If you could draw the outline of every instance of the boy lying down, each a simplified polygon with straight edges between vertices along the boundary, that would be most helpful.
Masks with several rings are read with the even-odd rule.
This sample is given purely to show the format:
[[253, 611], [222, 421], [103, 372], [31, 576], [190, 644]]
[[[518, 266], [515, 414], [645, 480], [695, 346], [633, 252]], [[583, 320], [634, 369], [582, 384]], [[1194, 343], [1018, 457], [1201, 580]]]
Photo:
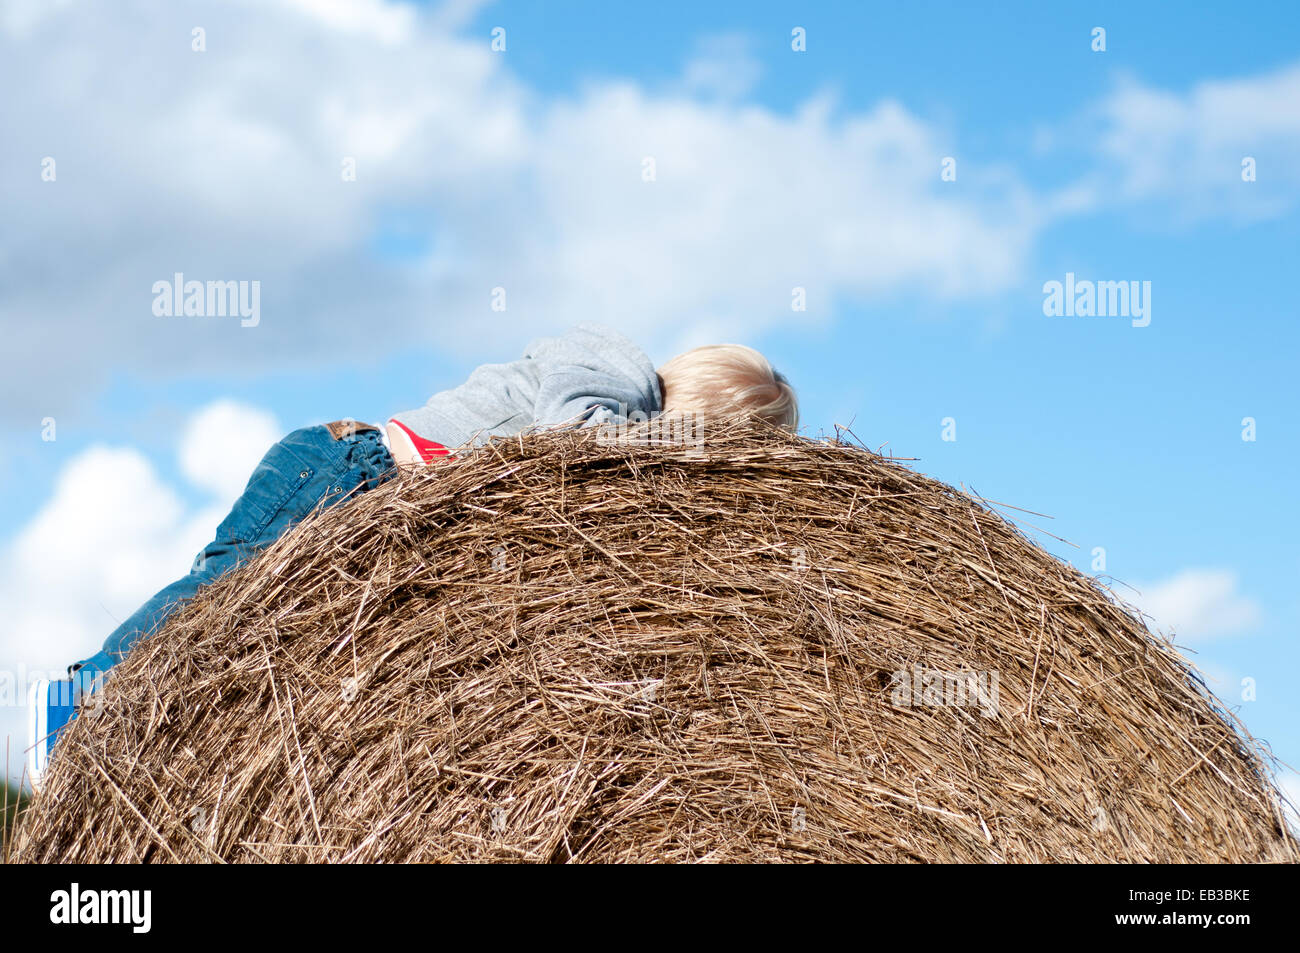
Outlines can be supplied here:
[[797, 426], [797, 401], [792, 387], [759, 352], [740, 345], [711, 345], [682, 353], [657, 369], [634, 343], [606, 327], [582, 324], [559, 337], [538, 339], [513, 363], [480, 365], [459, 387], [433, 395], [422, 408], [393, 415], [384, 428], [345, 420], [296, 430], [271, 447], [254, 471], [247, 486], [187, 574], [158, 592], [109, 635], [99, 652], [69, 667], [69, 679], [33, 683], [29, 696], [30, 742], [28, 765], [32, 786], [39, 789], [61, 730], [74, 718], [78, 709], [139, 640], [153, 633], [200, 589], [259, 553], [318, 507], [330, 507], [392, 479], [403, 467], [443, 465], [494, 436], [512, 436], [532, 427], [586, 427], [612, 425], [662, 416], [755, 416], [792, 429]]

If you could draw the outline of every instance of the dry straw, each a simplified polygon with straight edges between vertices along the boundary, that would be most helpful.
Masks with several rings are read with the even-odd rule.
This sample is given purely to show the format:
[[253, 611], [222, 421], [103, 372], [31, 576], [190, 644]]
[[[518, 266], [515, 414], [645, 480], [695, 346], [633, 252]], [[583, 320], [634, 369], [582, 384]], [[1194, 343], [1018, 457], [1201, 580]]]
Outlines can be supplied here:
[[404, 478], [309, 520], [200, 598], [131, 655], [93, 708], [67, 731], [46, 788], [22, 820], [13, 858], [25, 861], [977, 861], [1295, 861], [1267, 755], [1233, 721], [1180, 656], [1096, 584], [1040, 549], [978, 500], [858, 447], [747, 427], [707, 434], [701, 447], [612, 444], [589, 431], [502, 440], [462, 461]]

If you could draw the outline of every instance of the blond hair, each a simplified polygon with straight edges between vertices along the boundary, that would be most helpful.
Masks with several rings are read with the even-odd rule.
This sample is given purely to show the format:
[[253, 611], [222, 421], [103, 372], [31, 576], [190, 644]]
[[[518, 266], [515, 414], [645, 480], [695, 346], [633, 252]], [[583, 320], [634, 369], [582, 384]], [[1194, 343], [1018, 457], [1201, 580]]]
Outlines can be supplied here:
[[659, 368], [664, 414], [695, 414], [703, 416], [757, 416], [777, 425], [795, 429], [798, 423], [798, 409], [795, 391], [783, 375], [776, 371], [761, 353], [744, 345], [725, 344], [699, 347], [676, 356]]

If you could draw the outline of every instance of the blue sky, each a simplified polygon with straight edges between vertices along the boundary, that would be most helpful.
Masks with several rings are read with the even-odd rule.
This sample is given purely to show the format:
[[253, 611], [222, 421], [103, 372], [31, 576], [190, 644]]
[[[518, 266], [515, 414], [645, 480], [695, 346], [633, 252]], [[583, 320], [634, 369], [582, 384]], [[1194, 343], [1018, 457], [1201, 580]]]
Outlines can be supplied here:
[[[344, 416], [379, 419], [458, 382], [478, 361], [511, 359], [530, 337], [585, 319], [623, 326], [660, 362], [688, 344], [724, 337], [762, 348], [798, 387], [809, 433], [843, 425], [937, 478], [1054, 518], [1034, 521], [1078, 545], [1039, 541], [1086, 572], [1103, 546], [1107, 575], [1135, 587], [1253, 731], [1300, 764], [1300, 596], [1294, 473], [1300, 465], [1295, 264], [1300, 246], [1300, 17], [1295, 4], [1065, 4], [691, 4], [502, 3], [420, 7], [366, 0], [344, 15], [329, 0], [284, 0], [263, 4], [178, 4], [163, 16], [130, 2], [116, 21], [100, 23], [91, 7], [18, 3], [0, 22], [0, 124], [12, 131], [0, 149], [0, 304], [9, 373], [0, 420], [11, 450], [0, 464], [0, 543], [25, 614], [0, 641], [0, 664], [52, 665], [81, 644], [87, 655], [121, 615], [185, 567], [154, 543], [176, 537], [181, 553], [234, 492], [265, 434]], [[151, 281], [175, 272], [264, 283], [261, 326], [164, 324], [147, 313]], [[1066, 276], [1152, 283], [1152, 322], [1043, 316], [1043, 284]], [[63, 567], [60, 546], [111, 554], [118, 541], [131, 551], [116, 574], [84, 555]], [[229, 439], [220, 477], [200, 477], [204, 447]], [[513, 296], [505, 316], [487, 310], [488, 289], [502, 284]], [[341, 187], [336, 169], [342, 156], [358, 156], [359, 182]], [[70, 487], [104, 486], [94, 505], [76, 509]], [[807, 287], [808, 312], [790, 312], [789, 287]], [[97, 505], [123, 518], [82, 532]], [[58, 159], [58, 181], [39, 181], [40, 160]], [[957, 181], [940, 181], [942, 157], [957, 159]], [[206, 51], [191, 50], [193, 25], [206, 24]], [[644, 156], [657, 157], [657, 182], [640, 179]], [[126, 539], [141, 524], [154, 559]], [[1257, 161], [1258, 181], [1241, 181], [1243, 156]], [[794, 26], [806, 28], [807, 51], [790, 50]], [[496, 26], [506, 28], [506, 51], [488, 49]], [[45, 416], [58, 421], [57, 441], [41, 440]], [[1241, 678], [1256, 679], [1257, 699], [1241, 700]], [[1257, 440], [1242, 441], [1242, 418], [1257, 420]], [[1096, 26], [1106, 28], [1106, 51], [1090, 48]], [[945, 417], [956, 419], [957, 440], [941, 439]], [[160, 518], [151, 499], [175, 504]]]

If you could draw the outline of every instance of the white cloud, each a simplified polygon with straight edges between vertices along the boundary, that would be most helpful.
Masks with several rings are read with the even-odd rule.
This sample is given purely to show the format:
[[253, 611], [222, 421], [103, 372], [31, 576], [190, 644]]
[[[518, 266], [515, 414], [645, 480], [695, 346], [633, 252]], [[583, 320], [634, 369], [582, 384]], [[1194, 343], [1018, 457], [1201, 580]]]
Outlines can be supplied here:
[[1259, 621], [1262, 612], [1254, 600], [1240, 592], [1236, 572], [1216, 569], [1188, 569], [1153, 584], [1134, 586], [1139, 594], [1133, 601], [1160, 629], [1170, 632], [1183, 641], [1201, 641], [1247, 631]]
[[742, 35], [724, 34], [706, 37], [698, 43], [696, 55], [686, 63], [683, 72], [683, 86], [685, 90], [723, 99], [737, 99], [751, 91], [761, 77], [761, 63], [753, 56], [750, 39]]
[[[101, 385], [106, 366], [127, 374], [189, 373], [217, 367], [253, 370], [353, 360], [422, 340], [482, 356], [578, 318], [616, 322], [654, 347], [704, 323], [743, 339], [779, 323], [825, 319], [841, 301], [909, 290], [941, 298], [996, 292], [1014, 282], [1043, 215], [1016, 180], [985, 183], [969, 168], [958, 190], [939, 181], [939, 159], [952, 151], [943, 131], [888, 100], [864, 111], [844, 112], [823, 96], [785, 115], [741, 100], [758, 73], [742, 42], [727, 37], [703, 44], [677, 83], [654, 89], [610, 80], [560, 99], [545, 99], [511, 76], [509, 54], [492, 54], [487, 37], [448, 33], [467, 16], [463, 2], [435, 11], [376, 0], [358, 6], [325, 0], [159, 5], [129, 2], [54, 6], [0, 23], [0, 124], [7, 132], [0, 173], [9, 228], [0, 229], [0, 314], [19, 353], [60, 355], [0, 379], [0, 402], [11, 416], [69, 415]], [[194, 280], [260, 280], [262, 322], [252, 329], [218, 318], [157, 318], [151, 313], [152, 284], [179, 272]], [[423, 260], [389, 261], [373, 253], [377, 235], [392, 214], [427, 225], [432, 252]], [[508, 288], [508, 314], [488, 310], [495, 286]], [[792, 287], [807, 288], [809, 312], [790, 311]], [[205, 26], [207, 52], [191, 52], [190, 29]], [[39, 179], [45, 155], [57, 161], [57, 181]], [[642, 160], [654, 157], [658, 181], [642, 182]], [[342, 181], [343, 157], [356, 158], [356, 182]]]
[[221, 400], [204, 407], [190, 418], [181, 437], [179, 455], [182, 472], [195, 485], [211, 492], [220, 500], [231, 502], [241, 493], [257, 460], [283, 435], [275, 418], [269, 413], [228, 400]]
[[284, 0], [290, 5], [342, 32], [372, 35], [387, 43], [395, 44], [410, 36], [414, 19], [414, 12], [412, 8], [379, 0]]
[[[1158, 89], [1129, 78], [1073, 122], [1055, 130], [1042, 130], [1041, 147], [1090, 151], [1098, 159], [1097, 167], [1065, 194], [1063, 201], [1075, 210], [1108, 204], [1157, 203], [1164, 212], [1184, 221], [1219, 215], [1243, 221], [1282, 216], [1300, 205], [1300, 67], [1300, 63], [1255, 76], [1199, 82], [1184, 93]], [[1242, 160], [1248, 156], [1256, 160], [1257, 181], [1242, 181]]]
[[[107, 635], [153, 593], [187, 572], [196, 553], [206, 544], [269, 443], [248, 439], [249, 434], [274, 430], [274, 419], [257, 410], [223, 400], [197, 411], [185, 428], [180, 451], [182, 469], [217, 496], [198, 509], [186, 506], [176, 488], [167, 484], [143, 455], [130, 448], [95, 446], [70, 461], [58, 476], [48, 501], [0, 552], [0, 602], [7, 607], [6, 624], [0, 634], [0, 676], [9, 679], [7, 690], [19, 689], [17, 696], [0, 698], [0, 736], [10, 737], [11, 769], [17, 775], [25, 742], [24, 678], [63, 672], [66, 666], [96, 652]], [[220, 446], [225, 455], [218, 472], [207, 469], [209, 448]], [[232, 476], [242, 472], [238, 487]]]
[[[247, 372], [363, 360], [417, 342], [458, 349], [466, 359], [493, 357], [538, 333], [584, 318], [618, 323], [654, 350], [704, 327], [741, 341], [782, 323], [827, 321], [842, 303], [910, 292], [939, 299], [988, 295], [1013, 286], [1041, 228], [1106, 203], [1163, 201], [1179, 214], [1272, 215], [1294, 207], [1300, 194], [1300, 66], [1171, 92], [1128, 81], [1058, 135], [1062, 147], [1092, 155], [1093, 171], [1052, 194], [1036, 195], [1005, 169], [962, 166], [960, 185], [939, 182], [939, 158], [960, 152], [941, 127], [888, 100], [851, 112], [823, 94], [781, 113], [746, 100], [761, 71], [743, 37], [703, 39], [675, 81], [653, 86], [608, 79], [561, 98], [543, 96], [513, 76], [510, 53], [494, 54], [487, 35], [460, 35], [476, 3], [457, 0], [435, 10], [389, 0], [243, 0], [226, 4], [20, 0], [0, 17], [0, 124], [7, 138], [0, 165], [6, 221], [0, 232], [0, 316], [14, 352], [42, 356], [0, 378], [0, 404], [9, 419], [73, 418], [113, 370], [129, 375], [182, 374], [235, 366]], [[261, 322], [250, 329], [233, 320], [153, 317], [151, 286], [179, 271], [192, 279], [261, 281]], [[373, 252], [392, 217], [427, 228], [428, 256], [393, 261]], [[1240, 182], [1240, 158], [1248, 152], [1259, 160], [1259, 182]], [[495, 286], [508, 289], [508, 313], [487, 310]], [[807, 288], [808, 313], [789, 309], [794, 286]], [[190, 50], [193, 25], [206, 28], [207, 51]], [[41, 181], [41, 159], [57, 161], [57, 181]], [[356, 159], [356, 182], [342, 181], [343, 158]], [[657, 182], [641, 181], [644, 158], [655, 159]]]

